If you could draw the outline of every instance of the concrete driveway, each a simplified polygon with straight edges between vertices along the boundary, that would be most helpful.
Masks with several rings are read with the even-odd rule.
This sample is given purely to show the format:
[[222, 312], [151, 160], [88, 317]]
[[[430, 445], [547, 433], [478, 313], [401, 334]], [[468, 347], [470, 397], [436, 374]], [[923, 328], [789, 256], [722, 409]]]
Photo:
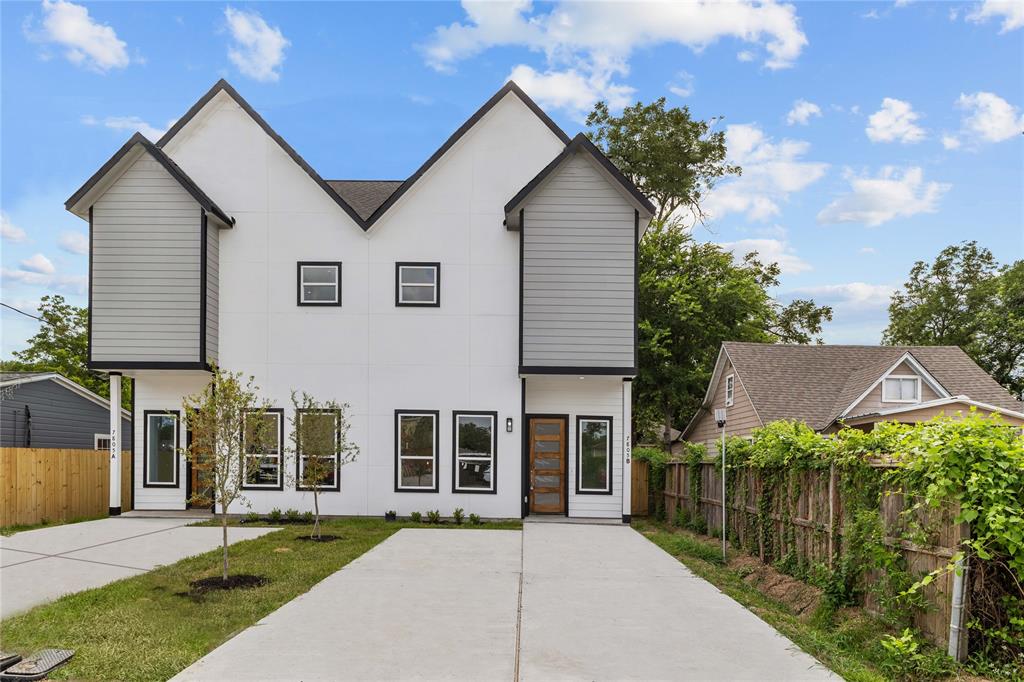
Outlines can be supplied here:
[[[96, 587], [217, 548], [221, 543], [221, 529], [212, 527], [187, 527], [198, 519], [185, 517], [163, 518], [124, 516], [21, 532], [9, 537], [0, 537], [0, 620], [64, 595]], [[275, 528], [232, 528], [228, 530], [230, 542], [259, 537]]]
[[757, 617], [701, 579], [636, 532], [625, 526], [528, 523], [521, 531], [405, 529], [184, 670], [174, 680], [387, 680], [821, 680], [839, 679]]

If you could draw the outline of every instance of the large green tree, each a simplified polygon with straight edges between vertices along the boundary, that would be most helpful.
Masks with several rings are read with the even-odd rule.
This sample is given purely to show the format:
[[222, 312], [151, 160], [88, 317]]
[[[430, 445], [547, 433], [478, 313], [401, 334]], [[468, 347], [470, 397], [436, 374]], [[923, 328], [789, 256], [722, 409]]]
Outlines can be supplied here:
[[702, 200], [720, 178], [741, 173], [740, 167], [726, 163], [725, 132], [712, 130], [718, 119], [706, 121], [692, 118], [688, 107], [666, 109], [664, 97], [650, 104], [639, 103], [624, 109], [620, 116], [613, 116], [605, 102], [598, 102], [585, 123], [591, 128], [587, 135], [606, 155], [659, 208], [655, 220], [664, 222], [679, 209], [688, 209], [695, 219], [703, 221]]
[[723, 340], [792, 343], [818, 342], [823, 323], [832, 319], [832, 309], [802, 298], [783, 306], [769, 293], [778, 283], [779, 265], [761, 262], [755, 253], [739, 258], [715, 244], [697, 242], [679, 222], [656, 222], [649, 227], [639, 246], [639, 347], [639, 369], [634, 385], [634, 422], [640, 435], [668, 435], [668, 427], [682, 428], [699, 407]]
[[904, 286], [893, 295], [889, 308], [890, 322], [883, 334], [883, 342], [890, 344], [929, 345], [958, 345], [1001, 384], [1019, 396], [1024, 394], [1024, 259], [1008, 265], [1000, 264], [989, 250], [971, 240], [944, 248], [931, 264], [921, 260], [915, 263]]

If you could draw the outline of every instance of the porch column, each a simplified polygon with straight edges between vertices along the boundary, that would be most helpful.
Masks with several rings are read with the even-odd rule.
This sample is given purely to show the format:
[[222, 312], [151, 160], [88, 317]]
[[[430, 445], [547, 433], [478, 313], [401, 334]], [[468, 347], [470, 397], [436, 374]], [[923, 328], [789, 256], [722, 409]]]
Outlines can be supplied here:
[[121, 403], [121, 383], [122, 377], [119, 372], [111, 372], [109, 376], [110, 382], [110, 434], [109, 473], [110, 479], [109, 492], [109, 516], [116, 516], [121, 514], [121, 454], [122, 432]]
[[622, 491], [622, 517], [623, 523], [629, 523], [631, 519], [631, 497], [632, 487], [631, 464], [632, 454], [631, 431], [632, 420], [631, 415], [631, 396], [632, 380], [627, 378], [622, 381], [622, 425], [620, 430], [622, 441], [623, 462]]

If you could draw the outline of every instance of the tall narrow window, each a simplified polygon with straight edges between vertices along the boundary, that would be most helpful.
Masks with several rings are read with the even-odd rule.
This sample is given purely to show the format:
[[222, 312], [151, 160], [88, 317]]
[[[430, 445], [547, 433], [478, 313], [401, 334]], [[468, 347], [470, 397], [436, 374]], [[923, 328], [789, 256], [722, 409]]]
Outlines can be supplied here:
[[495, 465], [497, 412], [471, 412], [467, 411], [453, 413], [453, 492], [496, 493]]
[[[340, 411], [332, 410], [310, 410], [298, 409], [297, 417], [302, 436], [299, 440], [296, 467], [296, 490], [309, 490], [313, 486], [303, 485], [306, 475], [307, 464], [313, 457], [330, 460], [331, 465], [316, 486], [320, 491], [340, 491], [339, 467], [340, 447]], [[313, 469], [314, 477], [317, 470]]]
[[406, 411], [398, 410], [396, 416], [396, 491], [438, 492], [437, 476], [438, 436], [437, 426], [439, 411]]
[[396, 265], [396, 306], [440, 306], [440, 263], [426, 263], [400, 262]]
[[726, 377], [725, 398], [725, 405], [728, 407], [734, 405], [735, 383], [735, 379], [734, 375], [729, 375]]
[[156, 487], [178, 487], [179, 411], [144, 411], [145, 443], [144, 470], [144, 485]]
[[577, 422], [577, 494], [612, 494], [612, 417], [587, 417], [579, 416]]
[[282, 456], [284, 411], [280, 409], [268, 409], [260, 416], [254, 413], [247, 413], [244, 418], [244, 488], [249, 489], [282, 489], [282, 471], [281, 460]]
[[341, 306], [341, 262], [298, 262], [297, 304], [301, 306]]

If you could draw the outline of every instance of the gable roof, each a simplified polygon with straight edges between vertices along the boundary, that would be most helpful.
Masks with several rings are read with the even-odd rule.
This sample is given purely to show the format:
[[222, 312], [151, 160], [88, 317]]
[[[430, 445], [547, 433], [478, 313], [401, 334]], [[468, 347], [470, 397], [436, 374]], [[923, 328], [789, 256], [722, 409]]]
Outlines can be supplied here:
[[168, 172], [200, 205], [203, 209], [215, 216], [229, 228], [235, 221], [224, 212], [169, 156], [140, 133], [135, 133], [116, 153], [65, 202], [65, 208], [74, 213], [76, 205], [122, 161], [130, 153], [138, 147], [140, 147], [163, 166]]
[[706, 409], [726, 357], [730, 360], [758, 414], [764, 423], [784, 419], [803, 421], [816, 430], [825, 429], [838, 419], [896, 363], [908, 354], [950, 395], [964, 395], [975, 401], [1015, 412], [1024, 411], [1021, 404], [957, 346], [784, 345], [725, 341], [702, 407]]
[[619, 184], [632, 199], [635, 206], [653, 216], [657, 212], [655, 207], [630, 179], [625, 176], [583, 133], [578, 133], [561, 153], [546, 166], [505, 205], [506, 223], [509, 229], [518, 229], [515, 213], [534, 190], [538, 188], [553, 172], [576, 153], [587, 153], [600, 165], [615, 182]]
[[403, 184], [403, 180], [328, 180], [327, 184], [339, 194], [359, 215], [365, 221], [378, 208]]
[[[1, 372], [0, 377], [0, 387], [14, 386], [42, 381], [51, 381], [108, 410], [110, 406], [109, 400], [89, 390], [77, 383], [56, 372]], [[131, 412], [121, 407], [121, 418], [131, 419]]]
[[353, 181], [326, 181], [279, 135], [270, 126], [226, 80], [221, 79], [174, 124], [156, 143], [161, 148], [170, 142], [218, 93], [223, 92], [232, 98], [350, 217], [365, 231], [377, 221], [457, 142], [487, 113], [507, 95], [512, 92], [560, 139], [567, 145], [571, 140], [544, 111], [513, 81], [509, 81], [452, 134], [432, 156], [406, 180], [398, 182], [397, 186], [367, 215], [363, 215], [379, 196], [375, 191], [372, 199], [367, 196], [355, 197], [352, 187], [339, 187], [338, 183]]

